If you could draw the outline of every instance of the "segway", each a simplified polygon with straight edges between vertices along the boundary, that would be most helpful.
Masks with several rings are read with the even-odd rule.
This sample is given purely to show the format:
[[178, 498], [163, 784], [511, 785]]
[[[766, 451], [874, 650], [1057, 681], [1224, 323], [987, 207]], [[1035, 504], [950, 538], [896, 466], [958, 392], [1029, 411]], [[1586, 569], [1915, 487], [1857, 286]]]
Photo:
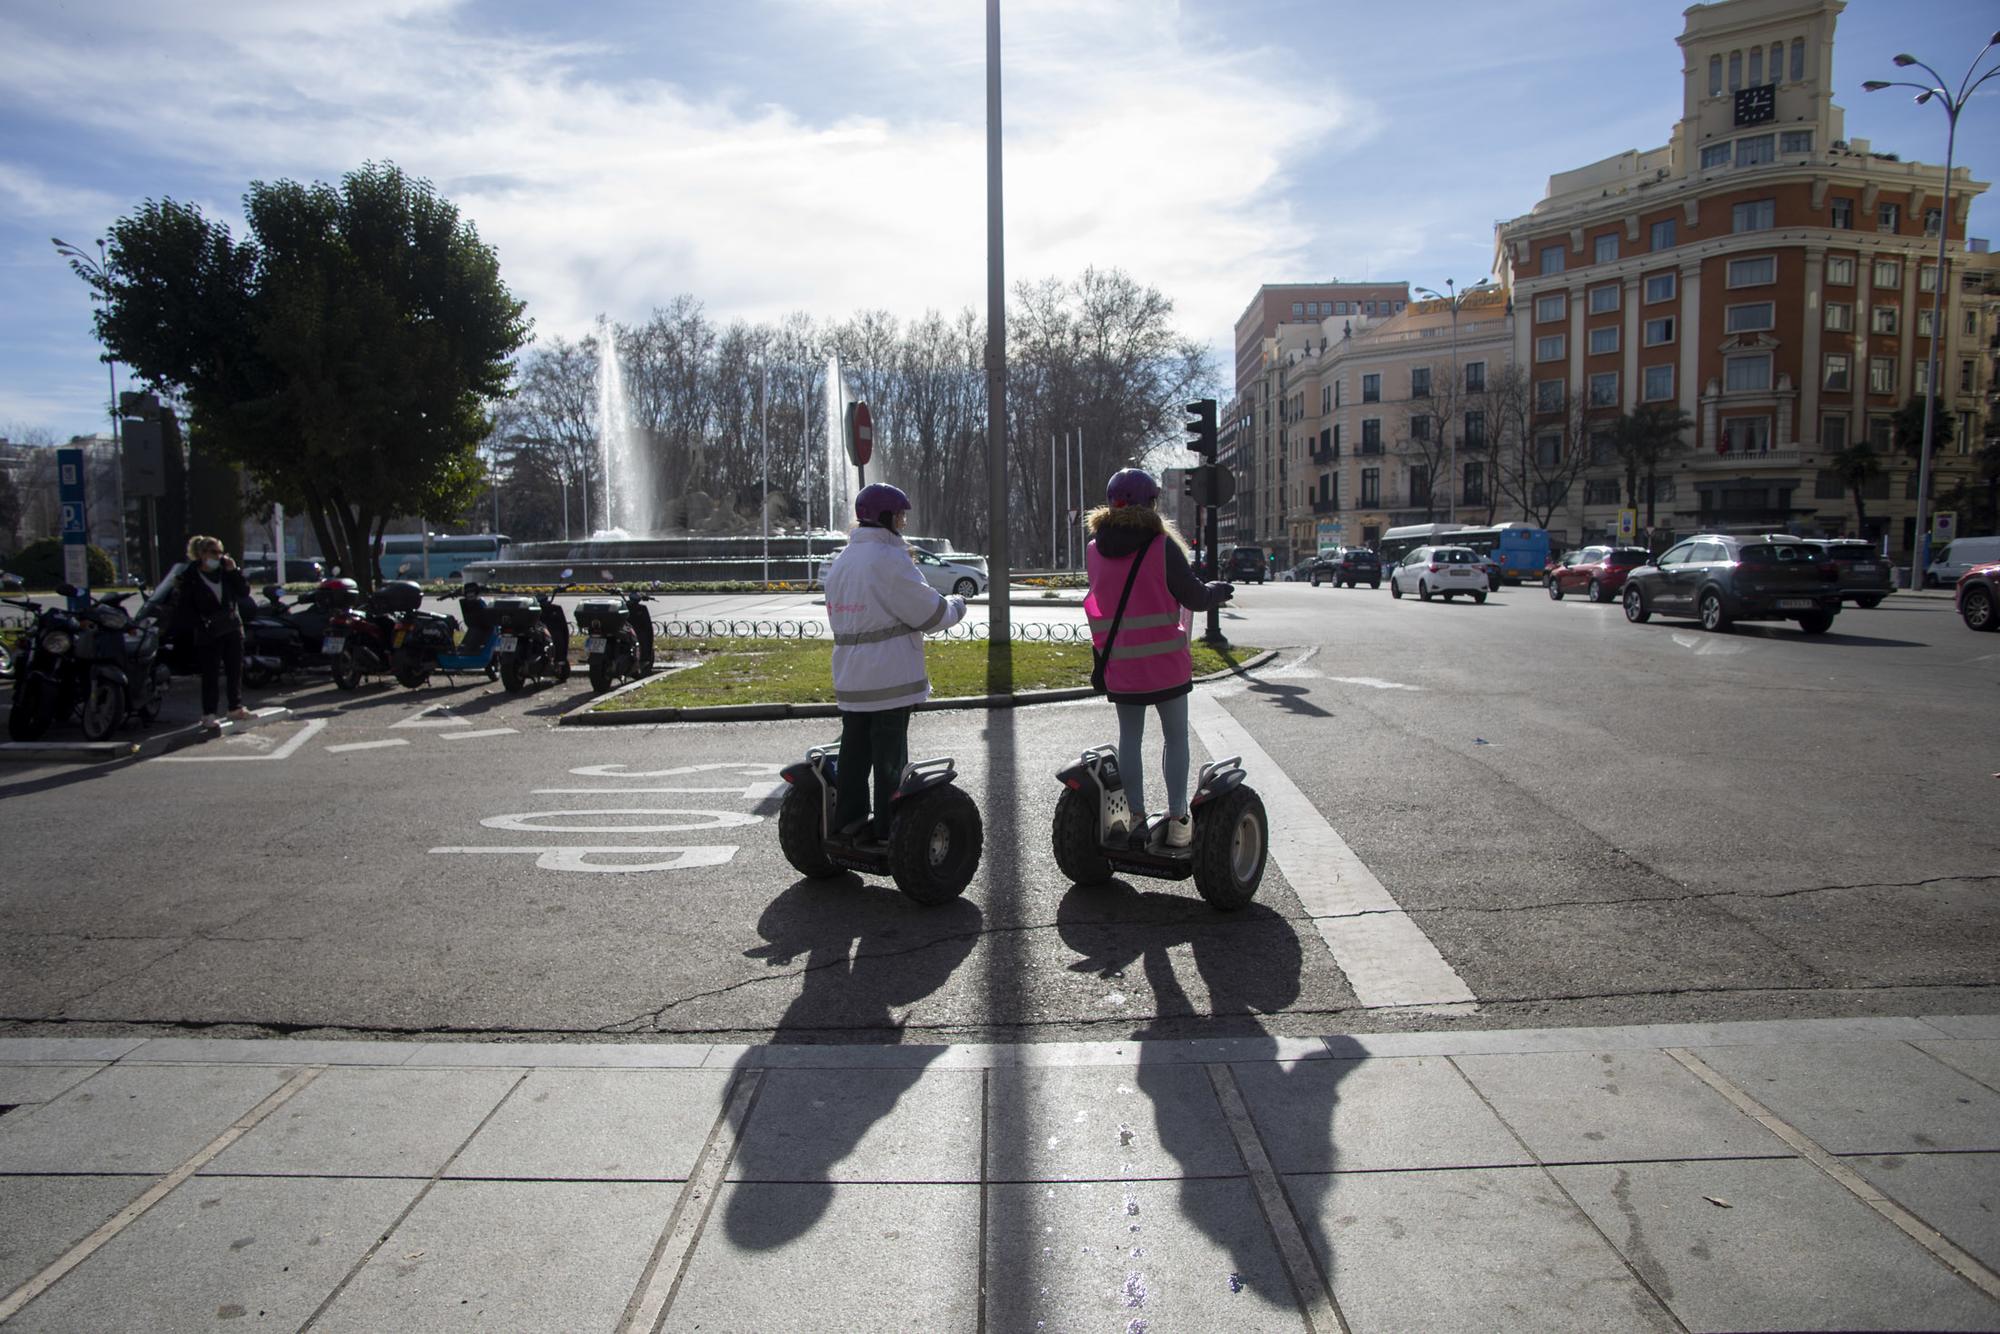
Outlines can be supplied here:
[[943, 904], [960, 896], [978, 868], [983, 848], [983, 824], [975, 801], [955, 784], [956, 773], [952, 757], [937, 758], [906, 765], [892, 800], [890, 832], [885, 842], [841, 836], [834, 828], [839, 744], [811, 748], [805, 761], [786, 767], [781, 775], [790, 786], [779, 815], [780, 846], [788, 862], [803, 875], [820, 879], [848, 871], [892, 878], [901, 892], [923, 905]]
[[[1268, 824], [1261, 798], [1246, 783], [1239, 756], [1202, 766], [1191, 803], [1193, 834], [1189, 848], [1172, 848], [1163, 844], [1164, 820], [1149, 823], [1144, 812], [1133, 813], [1122, 783], [1115, 746], [1102, 746], [1088, 750], [1056, 776], [1064, 787], [1054, 815], [1053, 850], [1059, 869], [1076, 885], [1100, 884], [1119, 872], [1171, 880], [1193, 878], [1202, 897], [1219, 910], [1236, 910], [1250, 904], [1262, 880], [1268, 853]], [[1135, 844], [1131, 836], [1136, 827], [1147, 835]]]

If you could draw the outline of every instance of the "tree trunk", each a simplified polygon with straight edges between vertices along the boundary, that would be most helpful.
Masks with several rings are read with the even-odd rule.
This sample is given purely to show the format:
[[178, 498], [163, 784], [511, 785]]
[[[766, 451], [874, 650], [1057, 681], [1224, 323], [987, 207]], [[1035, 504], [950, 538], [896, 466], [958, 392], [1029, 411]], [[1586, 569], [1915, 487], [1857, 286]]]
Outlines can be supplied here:
[[1655, 525], [1656, 509], [1655, 511], [1656, 476], [1654, 470], [1649, 468], [1646, 475], [1646, 528], [1650, 532]]
[[1857, 536], [1865, 538], [1867, 534], [1866, 516], [1861, 487], [1857, 484], [1854, 488], [1855, 507], [1857, 516]]

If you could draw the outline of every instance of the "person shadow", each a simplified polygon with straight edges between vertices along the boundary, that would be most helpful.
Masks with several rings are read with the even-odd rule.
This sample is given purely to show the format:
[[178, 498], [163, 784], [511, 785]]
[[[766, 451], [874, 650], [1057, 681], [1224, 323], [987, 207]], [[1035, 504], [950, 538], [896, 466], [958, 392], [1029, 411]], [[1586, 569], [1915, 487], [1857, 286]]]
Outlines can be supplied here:
[[[1135, 963], [1153, 994], [1153, 1015], [1131, 1034], [1142, 1042], [1194, 1038], [1227, 1039], [1204, 1064], [1226, 1067], [1209, 1073], [1236, 1088], [1300, 1221], [1308, 1227], [1337, 1163], [1331, 1124], [1339, 1081], [1352, 1066], [1339, 1060], [1281, 1060], [1281, 1046], [1260, 1017], [1285, 1012], [1300, 997], [1304, 959], [1298, 923], [1259, 902], [1223, 915], [1187, 892], [1138, 891], [1119, 879], [1104, 885], [1072, 888], [1059, 906], [1058, 921], [1062, 941], [1082, 957], [1070, 969], [1128, 982]], [[1215, 1190], [1216, 1143], [1232, 1141], [1221, 1099], [1212, 1093], [1193, 1114], [1185, 1055], [1160, 1049], [1161, 1059], [1150, 1059], [1142, 1046], [1135, 1084], [1153, 1104], [1159, 1143], [1179, 1166], [1179, 1216], [1229, 1255], [1231, 1282], [1284, 1310], [1299, 1302], [1252, 1189], [1228, 1194]], [[1177, 955], [1190, 958], [1207, 1006], [1197, 1005], [1177, 968]]]
[[[973, 951], [984, 925], [979, 907], [963, 898], [941, 906], [920, 907], [886, 884], [845, 875], [828, 879], [800, 879], [776, 897], [760, 915], [757, 930], [765, 943], [744, 952], [774, 968], [797, 968], [801, 987], [777, 1024], [770, 1046], [840, 1042], [900, 1044], [906, 1034], [901, 1014], [940, 989]], [[945, 1048], [915, 1045], [877, 1064], [834, 1069], [796, 1065], [755, 1047], [738, 1059], [730, 1089], [751, 1069], [761, 1070], [761, 1087], [740, 1136], [730, 1175], [739, 1184], [729, 1193], [723, 1225], [732, 1244], [765, 1251], [797, 1241], [815, 1226], [834, 1200], [837, 1166], [853, 1155], [870, 1129], [890, 1114]], [[753, 1183], [779, 1184], [781, 1189], [744, 1189]]]

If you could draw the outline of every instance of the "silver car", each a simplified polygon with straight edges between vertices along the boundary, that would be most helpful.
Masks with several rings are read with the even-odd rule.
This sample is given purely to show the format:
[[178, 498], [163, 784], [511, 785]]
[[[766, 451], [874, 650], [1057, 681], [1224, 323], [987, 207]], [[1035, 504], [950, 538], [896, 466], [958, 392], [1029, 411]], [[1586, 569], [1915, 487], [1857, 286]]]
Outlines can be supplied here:
[[941, 557], [921, 548], [912, 547], [911, 552], [919, 570], [930, 584], [940, 592], [970, 597], [986, 592], [988, 578], [984, 558], [953, 552]]
[[1461, 594], [1469, 595], [1476, 603], [1485, 603], [1489, 589], [1489, 572], [1481, 556], [1468, 547], [1448, 546], [1428, 546], [1414, 549], [1392, 571], [1389, 579], [1392, 596], [1399, 599], [1407, 592], [1415, 592], [1420, 599], [1427, 601], [1438, 595], [1448, 601]]

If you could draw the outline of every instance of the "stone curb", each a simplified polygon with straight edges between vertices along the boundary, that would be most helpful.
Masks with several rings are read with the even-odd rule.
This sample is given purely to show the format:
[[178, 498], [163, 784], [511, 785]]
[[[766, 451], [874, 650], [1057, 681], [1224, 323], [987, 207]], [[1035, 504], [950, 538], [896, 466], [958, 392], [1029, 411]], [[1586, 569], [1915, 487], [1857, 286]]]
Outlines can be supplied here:
[[[143, 733], [127, 738], [116, 738], [102, 742], [0, 743], [0, 760], [65, 762], [95, 764], [139, 758], [155, 758], [199, 743], [204, 739], [197, 721], [163, 731]], [[279, 720], [292, 711], [284, 706], [266, 706], [253, 721], [259, 723]], [[242, 724], [231, 724], [231, 728], [240, 728]]]
[[[636, 682], [561, 715], [557, 725], [590, 726], [649, 725], [674, 722], [771, 720], [838, 717], [841, 711], [834, 703], [780, 703], [678, 707], [601, 711], [596, 706], [645, 682]], [[1003, 709], [1092, 698], [1097, 692], [1086, 686], [992, 695], [934, 698], [914, 706], [919, 711]], [[1272, 647], [1236, 667], [1195, 678], [1196, 683], [1208, 683], [1240, 675], [1275, 658], [1280, 650]]]

